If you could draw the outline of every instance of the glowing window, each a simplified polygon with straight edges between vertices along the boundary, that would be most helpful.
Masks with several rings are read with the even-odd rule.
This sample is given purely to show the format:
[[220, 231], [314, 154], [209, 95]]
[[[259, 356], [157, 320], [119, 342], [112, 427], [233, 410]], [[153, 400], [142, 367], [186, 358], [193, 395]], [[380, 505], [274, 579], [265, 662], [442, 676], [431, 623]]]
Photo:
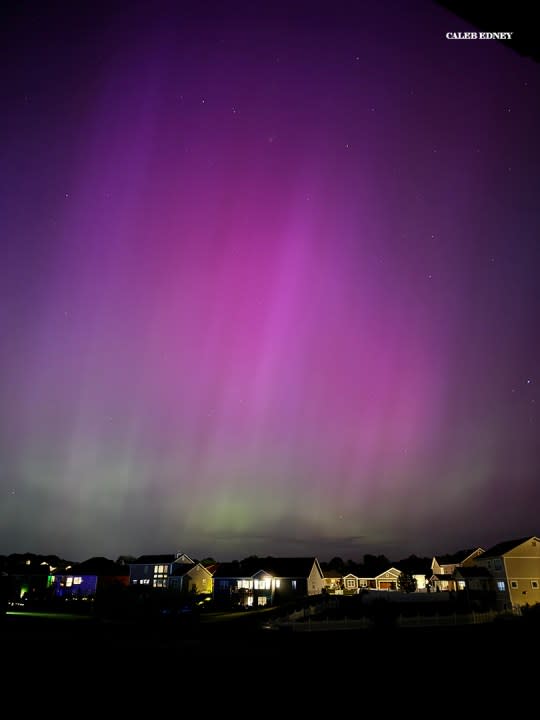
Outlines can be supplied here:
[[67, 577], [66, 580], [66, 587], [71, 587], [73, 583], [73, 578], [71, 577]]
[[73, 583], [74, 585], [78, 585], [82, 584], [82, 577], [74, 577], [73, 579]]
[[280, 587], [280, 581], [281, 580], [277, 579], [275, 581], [275, 587], [278, 588]]
[[503, 592], [505, 591], [505, 582], [503, 581], [498, 581], [497, 583], [497, 587], [498, 591]]
[[296, 590], [297, 588], [297, 582], [296, 580], [292, 580], [291, 585], [293, 590]]
[[258, 606], [265, 606], [267, 603], [267, 598], [266, 596], [262, 596], [258, 598]]

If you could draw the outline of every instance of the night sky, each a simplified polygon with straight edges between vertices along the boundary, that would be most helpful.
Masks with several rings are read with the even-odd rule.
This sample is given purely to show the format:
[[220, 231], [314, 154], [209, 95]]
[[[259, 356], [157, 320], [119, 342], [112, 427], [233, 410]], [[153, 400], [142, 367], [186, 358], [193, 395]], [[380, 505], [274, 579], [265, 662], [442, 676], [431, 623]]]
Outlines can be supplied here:
[[341, 556], [431, 554], [538, 533], [540, 500], [540, 141], [540, 65], [496, 41], [448, 41], [444, 33], [476, 29], [433, 2], [402, 3], [177, 1], [173, 2], [7, 2], [1, 12], [0, 375], [0, 552], [55, 553], [70, 558], [179, 551], [226, 560], [254, 554]]

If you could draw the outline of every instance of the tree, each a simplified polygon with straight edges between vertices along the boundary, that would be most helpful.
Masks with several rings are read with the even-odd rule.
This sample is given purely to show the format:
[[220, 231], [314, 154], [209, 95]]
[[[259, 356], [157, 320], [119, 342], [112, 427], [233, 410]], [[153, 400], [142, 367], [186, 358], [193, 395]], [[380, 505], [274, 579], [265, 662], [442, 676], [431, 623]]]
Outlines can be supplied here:
[[408, 593], [415, 592], [417, 588], [417, 582], [413, 575], [406, 571], [402, 571], [398, 579], [398, 589], [402, 592]]

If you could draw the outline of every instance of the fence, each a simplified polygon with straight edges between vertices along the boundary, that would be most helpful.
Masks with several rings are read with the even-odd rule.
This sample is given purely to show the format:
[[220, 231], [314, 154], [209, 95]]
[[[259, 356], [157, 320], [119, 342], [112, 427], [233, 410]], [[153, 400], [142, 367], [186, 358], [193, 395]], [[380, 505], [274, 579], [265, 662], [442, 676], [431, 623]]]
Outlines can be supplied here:
[[[406, 616], [400, 615], [395, 618], [393, 624], [397, 627], [403, 628], [418, 627], [443, 627], [463, 625], [474, 625], [492, 623], [500, 613], [492, 611], [482, 613], [474, 612], [467, 614], [452, 614], [446, 615], [438, 614], [426, 616], [427, 615]], [[337, 620], [324, 619], [320, 620], [314, 620], [302, 613], [296, 613], [287, 620], [273, 622], [273, 627], [290, 630], [296, 632], [351, 630], [372, 628], [374, 624], [373, 619], [369, 617], [362, 617], [357, 619], [345, 618]], [[301, 616], [304, 622], [298, 622]]]

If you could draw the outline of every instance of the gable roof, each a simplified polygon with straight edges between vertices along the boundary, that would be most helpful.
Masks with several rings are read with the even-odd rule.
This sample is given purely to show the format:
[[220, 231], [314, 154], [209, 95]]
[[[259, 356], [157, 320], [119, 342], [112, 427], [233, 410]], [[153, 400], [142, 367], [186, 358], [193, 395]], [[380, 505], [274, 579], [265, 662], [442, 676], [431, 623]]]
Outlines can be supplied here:
[[375, 578], [376, 579], [383, 577], [385, 575], [390, 575], [393, 577], [399, 577], [401, 574], [401, 570], [393, 566], [389, 568], [378, 574]]
[[540, 540], [534, 536], [529, 536], [525, 537], [512, 540], [504, 541], [493, 546], [486, 551], [483, 557], [499, 557], [505, 554], [516, 547], [522, 544], [528, 540], [537, 539], [540, 543]]
[[174, 576], [183, 576], [187, 574], [191, 571], [198, 567], [199, 567], [211, 577], [212, 573], [200, 563], [176, 563], [173, 565], [172, 574]]
[[467, 559], [481, 548], [476, 547], [468, 549], [461, 550], [453, 554], [441, 555], [435, 555], [434, 558], [438, 563], [440, 565], [457, 564], [461, 563]]

